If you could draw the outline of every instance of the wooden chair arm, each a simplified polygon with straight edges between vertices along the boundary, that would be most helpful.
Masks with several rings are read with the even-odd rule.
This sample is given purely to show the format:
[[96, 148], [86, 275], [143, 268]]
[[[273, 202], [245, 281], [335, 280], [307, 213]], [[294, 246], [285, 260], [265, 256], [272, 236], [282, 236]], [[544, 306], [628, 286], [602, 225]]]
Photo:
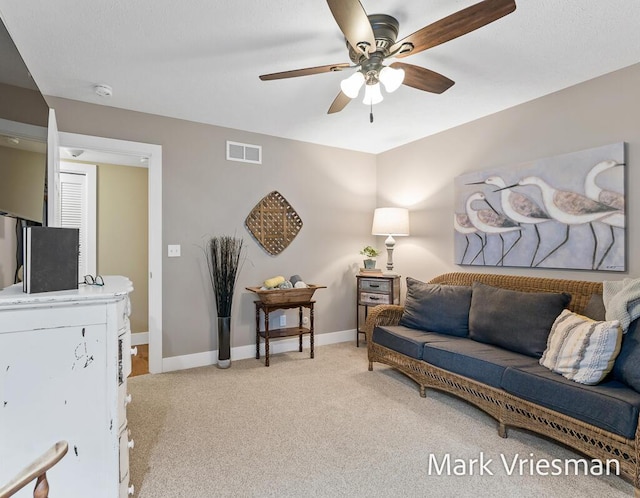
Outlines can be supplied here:
[[59, 441], [15, 476], [9, 483], [0, 488], [0, 498], [8, 498], [32, 481], [37, 478], [36, 487], [34, 491], [34, 498], [47, 498], [49, 487], [46, 478], [46, 472], [63, 458], [68, 450], [68, 443], [65, 441]]

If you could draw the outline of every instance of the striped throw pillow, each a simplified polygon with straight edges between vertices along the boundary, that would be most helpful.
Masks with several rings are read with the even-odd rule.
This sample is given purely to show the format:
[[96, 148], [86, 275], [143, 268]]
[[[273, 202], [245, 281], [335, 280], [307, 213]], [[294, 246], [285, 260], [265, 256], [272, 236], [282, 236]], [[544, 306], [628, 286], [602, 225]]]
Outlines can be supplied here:
[[569, 379], [583, 384], [594, 385], [603, 380], [613, 367], [615, 359], [620, 351], [622, 336], [622, 330], [618, 320], [608, 321], [596, 321], [565, 309], [554, 322], [547, 341], [547, 347], [539, 361], [541, 365]]

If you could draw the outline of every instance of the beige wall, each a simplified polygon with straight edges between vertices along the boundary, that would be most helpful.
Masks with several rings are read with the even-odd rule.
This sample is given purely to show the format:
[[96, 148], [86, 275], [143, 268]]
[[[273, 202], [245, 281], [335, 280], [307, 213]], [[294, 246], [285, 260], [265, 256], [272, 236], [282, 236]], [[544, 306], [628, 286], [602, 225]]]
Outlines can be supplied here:
[[[374, 206], [405, 205], [411, 208], [412, 237], [399, 238], [394, 257], [396, 268], [401, 274], [427, 279], [445, 271], [468, 270], [453, 263], [453, 178], [466, 172], [516, 164], [535, 159], [621, 141], [628, 142], [627, 195], [629, 218], [628, 236], [629, 254], [627, 275], [640, 275], [640, 262], [633, 258], [632, 250], [640, 241], [637, 195], [640, 191], [640, 172], [633, 168], [640, 149], [640, 128], [637, 124], [640, 108], [637, 90], [640, 86], [640, 65], [636, 65], [376, 156], [228, 129], [55, 98], [47, 99], [58, 115], [59, 128], [63, 131], [159, 144], [163, 146], [163, 357], [216, 350], [215, 323], [211, 292], [201, 249], [208, 235], [235, 234], [246, 240], [248, 256], [239, 278], [233, 317], [233, 346], [251, 345], [254, 339], [254, 296], [243, 290], [275, 275], [301, 274], [308, 282], [329, 285], [328, 291], [317, 291], [317, 325], [319, 333], [354, 329], [354, 274], [360, 263], [359, 248], [373, 240], [369, 234]], [[271, 190], [279, 190], [300, 214], [305, 225], [295, 241], [279, 257], [268, 256], [244, 229], [244, 218], [258, 201]], [[264, 164], [260, 166], [225, 161], [225, 139], [263, 145]], [[622, 278], [620, 273], [482, 268], [472, 270], [597, 280]], [[166, 244], [182, 244], [182, 258], [166, 258]]]
[[46, 103], [41, 94], [37, 91], [0, 83], [0, 118], [27, 124], [46, 127], [48, 120], [48, 108]]
[[[640, 154], [640, 100], [638, 90], [640, 86], [640, 64], [618, 71], [387, 152], [378, 156], [378, 205], [407, 205], [411, 210], [412, 236], [399, 240], [393, 257], [399, 273], [426, 280], [446, 271], [477, 271], [596, 280], [615, 280], [628, 275], [640, 276], [640, 261], [635, 255], [640, 243], [640, 172], [638, 165]], [[628, 219], [627, 242], [627, 272], [560, 271], [547, 269], [527, 270], [521, 268], [463, 267], [453, 263], [453, 247], [454, 177], [467, 172], [519, 164], [528, 161], [622, 141], [627, 142], [627, 205]]]
[[[49, 105], [55, 109], [60, 130], [104, 137], [159, 144], [163, 148], [163, 357], [167, 357], [215, 350], [217, 346], [214, 305], [202, 249], [209, 235], [238, 235], [246, 241], [247, 258], [240, 274], [234, 305], [232, 325], [232, 347], [255, 344], [255, 326], [254, 295], [244, 290], [246, 286], [260, 285], [265, 279], [277, 275], [299, 274], [310, 283], [327, 285], [330, 289], [317, 291], [316, 331], [322, 333], [355, 329], [355, 273], [360, 263], [359, 248], [374, 241], [369, 232], [376, 199], [376, 159], [374, 155], [321, 146], [235, 130], [56, 98], [48, 98]], [[290, 246], [278, 256], [271, 256], [259, 247], [244, 227], [245, 218], [258, 201], [272, 190], [278, 190], [300, 215], [304, 224], [300, 233]], [[225, 161], [225, 140], [263, 145], [263, 165], [256, 165]], [[181, 258], [167, 258], [167, 244], [181, 244]]]
[[134, 291], [131, 296], [132, 310], [130, 318], [132, 332], [148, 332], [148, 172], [146, 168], [106, 164], [97, 164], [97, 272], [102, 275], [127, 275], [133, 283]]

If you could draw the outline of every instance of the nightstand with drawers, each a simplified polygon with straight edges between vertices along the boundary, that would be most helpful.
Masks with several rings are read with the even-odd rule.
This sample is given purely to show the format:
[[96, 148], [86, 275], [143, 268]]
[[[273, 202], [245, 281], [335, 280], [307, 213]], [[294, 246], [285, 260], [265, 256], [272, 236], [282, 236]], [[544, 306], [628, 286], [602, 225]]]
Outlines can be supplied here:
[[[357, 327], [356, 342], [358, 348], [360, 334], [365, 334], [365, 332], [361, 327], [361, 321], [364, 326], [368, 313], [368, 308], [382, 304], [400, 304], [400, 275], [368, 275], [356, 274], [357, 282]], [[361, 314], [363, 314], [363, 320], [361, 320]]]

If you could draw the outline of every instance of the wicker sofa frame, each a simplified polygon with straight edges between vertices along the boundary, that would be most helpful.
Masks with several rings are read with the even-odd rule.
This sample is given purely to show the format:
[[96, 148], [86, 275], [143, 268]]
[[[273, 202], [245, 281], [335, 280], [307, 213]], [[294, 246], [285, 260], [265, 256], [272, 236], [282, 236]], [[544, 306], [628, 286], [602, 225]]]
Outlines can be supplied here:
[[[369, 370], [373, 370], [373, 362], [386, 364], [402, 372], [417, 383], [422, 397], [426, 397], [426, 388], [433, 388], [453, 394], [471, 403], [497, 420], [499, 436], [507, 438], [507, 427], [521, 428], [544, 435], [568, 446], [589, 457], [605, 462], [610, 459], [618, 459], [621, 476], [633, 484], [635, 497], [640, 497], [640, 432], [636, 428], [635, 439], [629, 439], [547, 408], [543, 407], [477, 381], [431, 365], [425, 361], [412, 358], [375, 343], [371, 340], [373, 329], [377, 326], [398, 325], [404, 307], [395, 305], [379, 305], [370, 310], [365, 326], [368, 350]], [[457, 272], [440, 275], [429, 283], [469, 286], [475, 281], [506, 289], [531, 292], [569, 292], [572, 298], [568, 308], [577, 313], [583, 312], [592, 294], [602, 294], [602, 284], [596, 282], [516, 276]]]

